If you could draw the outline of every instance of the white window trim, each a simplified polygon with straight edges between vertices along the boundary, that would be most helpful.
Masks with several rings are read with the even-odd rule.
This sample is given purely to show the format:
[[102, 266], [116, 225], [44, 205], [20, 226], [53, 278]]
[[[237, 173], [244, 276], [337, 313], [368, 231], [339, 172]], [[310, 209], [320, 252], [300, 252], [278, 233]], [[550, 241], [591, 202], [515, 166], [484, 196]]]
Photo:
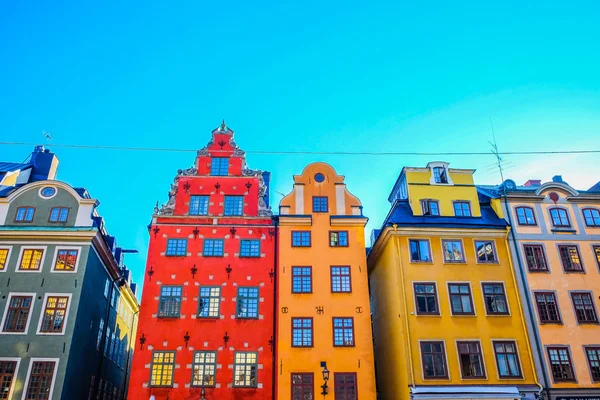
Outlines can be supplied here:
[[[521, 381], [525, 381], [525, 374], [523, 368], [523, 364], [521, 358], [521, 354], [519, 350], [518, 340], [515, 338], [491, 338], [490, 340], [492, 348], [492, 352], [494, 356], [494, 364], [496, 372], [496, 378], [500, 381], [514, 380]], [[495, 347], [494, 342], [514, 342], [515, 347], [519, 366], [521, 375], [521, 377], [513, 377], [515, 376], [507, 377], [501, 377], [500, 372], [498, 366], [497, 355]]]
[[8, 399], [11, 399], [15, 387], [15, 383], [17, 379], [20, 365], [21, 361], [21, 358], [17, 357], [0, 357], [0, 361], [16, 361], [16, 364], [14, 376], [8, 391]]
[[[419, 354], [421, 369], [421, 377], [424, 382], [440, 380], [443, 381], [451, 381], [451, 372], [449, 368], [448, 357], [449, 359], [447, 344], [445, 339], [426, 339], [418, 339], [419, 349]], [[442, 342], [444, 347], [445, 362], [445, 366], [448, 378], [442, 378], [438, 377], [432, 378], [426, 378], [424, 369], [423, 356], [421, 345], [422, 342]]]
[[[450, 310], [450, 315], [454, 317], [463, 317], [472, 318], [477, 316], [477, 311], [475, 299], [475, 294], [473, 290], [473, 284], [469, 281], [446, 281], [446, 287], [448, 298]], [[473, 309], [473, 314], [455, 314], [452, 307], [452, 303], [451, 298], [452, 294], [450, 291], [450, 284], [467, 284], [470, 289], [470, 293], [471, 301]]]
[[[430, 162], [427, 166], [430, 170], [430, 185], [450, 186], [454, 185], [449, 173], [449, 167], [448, 169], [449, 164], [445, 162]], [[445, 168], [444, 169], [446, 173], [447, 183], [439, 183], [435, 181], [434, 172], [434, 168], [436, 168], [437, 167]]]
[[49, 395], [48, 399], [52, 400], [53, 396], [53, 392], [59, 364], [60, 358], [37, 358], [31, 357], [25, 381], [24, 382], [22, 397], [22, 400], [26, 399], [27, 390], [31, 373], [32, 366], [34, 362], [54, 362], [55, 364], [53, 375], [50, 387]]
[[[15, 267], [15, 272], [20, 273], [42, 273], [43, 267], [47, 252], [47, 246], [33, 246], [23, 245], [20, 250], [19, 255], [18, 261]], [[43, 252], [40, 262], [40, 268], [37, 270], [20, 270], [19, 268], [21, 264], [23, 256], [25, 250], [39, 250], [40, 248]]]
[[[442, 258], [443, 264], [450, 264], [448, 265], [457, 264], [468, 264], [468, 260], [466, 254], [465, 244], [463, 238], [441, 237], [440, 240], [440, 246], [442, 254]], [[463, 255], [463, 261], [458, 261], [446, 260], [444, 249], [444, 241], [451, 242], [460, 242]]]
[[[53, 198], [54, 197], [58, 194], [58, 189], [56, 186], [50, 185], [44, 185], [43, 187], [42, 185], [38, 191], [38, 193], [39, 197], [45, 200], [48, 200]], [[50, 187], [54, 189], [55, 190], [54, 194], [48, 197], [42, 195], [42, 190], [49, 187]]]
[[[458, 369], [461, 382], [462, 381], [480, 381], [488, 379], [488, 374], [485, 355], [484, 350], [481, 339], [467, 338], [469, 339], [455, 339], [455, 347], [457, 359], [459, 363]], [[458, 347], [458, 342], [475, 342], [479, 343], [481, 353], [482, 365], [482, 371], [484, 375], [483, 377], [475, 378], [467, 378], [463, 377], [463, 372], [460, 366], [460, 353]]]
[[[439, 293], [438, 285], [436, 281], [424, 281], [418, 280], [420, 281], [412, 281], [413, 299], [414, 306], [414, 310], [411, 314], [418, 317], [438, 317], [442, 316]], [[432, 284], [435, 286], [436, 294], [436, 298], [438, 310], [438, 314], [433, 315], [431, 314], [418, 314], [417, 296], [416, 295], [414, 285], [417, 284]], [[422, 340], [425, 341], [430, 341], [428, 340]]]
[[5, 272], [8, 270], [10, 259], [12, 252], [13, 246], [6, 246], [2, 245], [4, 246], [0, 246], [0, 249], [7, 249], [8, 251], [8, 252], [5, 263], [5, 267], [1, 270], [0, 269], [0, 273]]
[[[27, 335], [28, 331], [35, 305], [36, 297], [36, 293], [14, 292], [10, 292], [8, 295], [8, 300], [7, 300], [2, 319], [0, 326], [0, 335]], [[11, 299], [15, 296], [32, 296], [32, 302], [30, 310], [26, 324], [25, 331], [23, 332], [4, 332], [4, 325], [6, 321], [7, 314]]]
[[[72, 293], [46, 293], [43, 300], [42, 307], [38, 324], [36, 332], [37, 335], [50, 336], [60, 336], [64, 335], [66, 330], [68, 319], [71, 303], [72, 297]], [[68, 297], [68, 301], [63, 326], [61, 332], [41, 332], [41, 329], [45, 310], [48, 298], [51, 296]]]
[[[56, 246], [54, 254], [52, 261], [51, 268], [51, 273], [63, 273], [70, 274], [77, 273], [80, 260], [81, 256], [81, 251], [82, 247], [76, 246]], [[55, 268], [57, 260], [58, 252], [60, 250], [77, 250], [78, 252], [75, 264], [74, 271], [66, 271], [56, 270]]]
[[[483, 305], [485, 316], [494, 317], [508, 317], [512, 316], [506, 285], [504, 281], [496, 281], [486, 280], [480, 282], [481, 293], [482, 297]], [[508, 314], [489, 314], [487, 308], [484, 289], [484, 284], [498, 284], [502, 285], [504, 291], [504, 295], [508, 311]], [[494, 340], [500, 340], [499, 338]]]

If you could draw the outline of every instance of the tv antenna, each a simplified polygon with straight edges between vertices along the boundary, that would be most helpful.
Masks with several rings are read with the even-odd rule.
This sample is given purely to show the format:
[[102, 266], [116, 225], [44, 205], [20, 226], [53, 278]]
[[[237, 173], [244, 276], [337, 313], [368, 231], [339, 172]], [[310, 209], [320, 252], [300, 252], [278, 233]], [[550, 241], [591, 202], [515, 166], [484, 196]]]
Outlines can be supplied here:
[[50, 133], [43, 130], [42, 133], [45, 138], [49, 144], [51, 142], [53, 138], [53, 134]]

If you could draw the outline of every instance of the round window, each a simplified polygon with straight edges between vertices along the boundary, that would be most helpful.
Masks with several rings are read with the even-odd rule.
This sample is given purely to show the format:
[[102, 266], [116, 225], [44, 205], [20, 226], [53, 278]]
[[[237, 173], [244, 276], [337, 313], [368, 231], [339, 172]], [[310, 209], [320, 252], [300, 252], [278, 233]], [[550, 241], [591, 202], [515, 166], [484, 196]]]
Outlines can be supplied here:
[[56, 192], [56, 189], [52, 187], [44, 187], [41, 191], [41, 196], [48, 198], [54, 196]]
[[315, 181], [319, 183], [323, 182], [325, 179], [324, 175], [321, 173], [316, 173], [314, 177]]

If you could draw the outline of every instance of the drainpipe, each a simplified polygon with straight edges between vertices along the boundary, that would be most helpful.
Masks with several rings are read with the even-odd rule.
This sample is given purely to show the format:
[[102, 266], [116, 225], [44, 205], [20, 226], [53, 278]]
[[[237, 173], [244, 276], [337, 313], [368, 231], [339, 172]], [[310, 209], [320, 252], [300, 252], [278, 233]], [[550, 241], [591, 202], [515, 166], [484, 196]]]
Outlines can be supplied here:
[[393, 237], [396, 249], [396, 256], [398, 261], [400, 273], [401, 283], [402, 287], [398, 289], [402, 294], [402, 298], [404, 313], [404, 317], [406, 328], [406, 334], [407, 340], [409, 368], [410, 374], [410, 384], [413, 388], [415, 387], [414, 368], [412, 358], [412, 349], [408, 314], [406, 294], [406, 290], [404, 278], [404, 267], [400, 253], [398, 241], [399, 239], [397, 233], [397, 224], [393, 224], [394, 233]]
[[[536, 383], [541, 389], [537, 392], [540, 399], [545, 387], [549, 387], [548, 383], [549, 381], [543, 359], [543, 351], [539, 339], [539, 332], [536, 323], [536, 318], [531, 307], [532, 302], [524, 270], [523, 264], [521, 260], [520, 253], [516, 236], [512, 228], [513, 224], [505, 189], [503, 189], [504, 204], [509, 224], [509, 228], [505, 240], [508, 252], [509, 260], [511, 267], [511, 274], [513, 278], [513, 283], [518, 290], [516, 279], [513, 266], [510, 244], [508, 238], [509, 234], [515, 246], [516, 260], [517, 261], [520, 278], [523, 284], [525, 299], [527, 302], [527, 310], [532, 326], [534, 333], [533, 338], [536, 348], [541, 359], [541, 367], [544, 384], [543, 386], [538, 382], [537, 373], [529, 340], [529, 335], [527, 335], [527, 343], [530, 354], [530, 360], [533, 364], [534, 368], [534, 376]], [[528, 331], [522, 312], [521, 319], [525, 330]], [[518, 295], [519, 306], [523, 309], [521, 302]]]
[[277, 286], [278, 280], [278, 236], [279, 232], [278, 227], [278, 218], [273, 216], [274, 228], [275, 232], [274, 237], [274, 244], [273, 283], [274, 287], [273, 292], [274, 296], [273, 303], [273, 335], [272, 370], [272, 399], [276, 399], [277, 368], [277, 342], [276, 337], [277, 333], [278, 307], [278, 290]]
[[[127, 391], [128, 387], [127, 383], [128, 381], [128, 377], [130, 374], [129, 367], [131, 355], [133, 354], [133, 351], [128, 351], [127, 360], [125, 370], [125, 377], [123, 385], [123, 395], [122, 399], [125, 400], [127, 396]], [[133, 332], [133, 328], [135, 324], [135, 316], [140, 312], [139, 308], [133, 315], [132, 322], [132, 324], [130, 328], [130, 332], [132, 333], [133, 344], [132, 348], [135, 349], [135, 336], [136, 332]]]

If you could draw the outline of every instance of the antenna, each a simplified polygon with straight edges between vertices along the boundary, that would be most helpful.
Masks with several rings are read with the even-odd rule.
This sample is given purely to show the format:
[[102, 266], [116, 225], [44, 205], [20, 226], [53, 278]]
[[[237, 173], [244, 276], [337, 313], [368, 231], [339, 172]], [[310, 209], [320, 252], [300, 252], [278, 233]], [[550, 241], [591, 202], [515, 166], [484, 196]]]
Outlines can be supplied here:
[[491, 116], [489, 117], [491, 129], [493, 137], [493, 142], [489, 142], [492, 147], [492, 152], [496, 157], [496, 161], [495, 165], [499, 170], [501, 178], [501, 181], [504, 182], [503, 172], [503, 168], [502, 167], [503, 161], [501, 157], [500, 156], [496, 139], [495, 134], [494, 128]]

